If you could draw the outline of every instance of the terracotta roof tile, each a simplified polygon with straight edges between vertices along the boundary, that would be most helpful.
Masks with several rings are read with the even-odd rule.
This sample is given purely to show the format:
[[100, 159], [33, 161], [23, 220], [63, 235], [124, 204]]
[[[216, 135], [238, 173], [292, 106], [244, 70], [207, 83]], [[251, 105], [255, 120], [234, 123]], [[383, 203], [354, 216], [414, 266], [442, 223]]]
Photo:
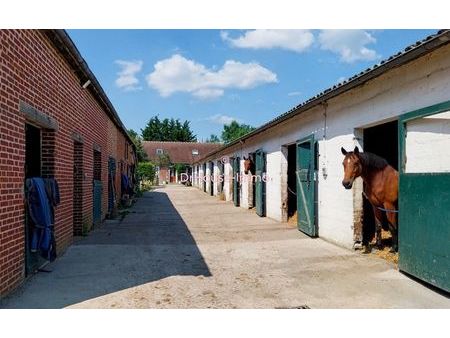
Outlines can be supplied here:
[[[150, 160], [155, 160], [158, 156], [157, 149], [162, 149], [164, 153], [169, 155], [171, 162], [175, 164], [179, 163], [182, 164], [191, 164], [195, 161], [204, 156], [208, 153], [218, 149], [223, 145], [219, 143], [208, 143], [186, 142], [173, 142], [151, 141], [143, 141], [143, 147], [148, 156]], [[193, 155], [193, 150], [198, 150], [198, 155]]]

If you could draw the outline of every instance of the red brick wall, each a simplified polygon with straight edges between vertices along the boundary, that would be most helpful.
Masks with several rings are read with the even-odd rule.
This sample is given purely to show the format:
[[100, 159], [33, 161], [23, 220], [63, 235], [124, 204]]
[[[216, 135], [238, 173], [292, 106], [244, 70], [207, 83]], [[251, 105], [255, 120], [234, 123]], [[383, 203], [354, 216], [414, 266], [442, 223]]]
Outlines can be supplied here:
[[[93, 152], [95, 144], [101, 148], [101, 179], [103, 183], [103, 216], [107, 211], [107, 179], [108, 157], [112, 156], [118, 162], [126, 157], [119, 144], [125, 145], [126, 139], [117, 127], [107, 128], [111, 121], [89, 90], [82, 88], [78, 79], [68, 64], [42, 32], [35, 30], [0, 30], [0, 229], [0, 297], [18, 285], [24, 278], [24, 208], [23, 199], [25, 143], [25, 117], [19, 110], [19, 100], [24, 101], [40, 111], [56, 119], [59, 125], [58, 132], [43, 131], [43, 165], [48, 169], [43, 175], [54, 175], [60, 185], [61, 201], [55, 212], [55, 230], [58, 254], [62, 253], [73, 240], [73, 168], [74, 142], [71, 135], [75, 132], [83, 137], [83, 200], [82, 204], [83, 222], [92, 223], [92, 202]], [[120, 139], [116, 148], [111, 146], [111, 139]]]

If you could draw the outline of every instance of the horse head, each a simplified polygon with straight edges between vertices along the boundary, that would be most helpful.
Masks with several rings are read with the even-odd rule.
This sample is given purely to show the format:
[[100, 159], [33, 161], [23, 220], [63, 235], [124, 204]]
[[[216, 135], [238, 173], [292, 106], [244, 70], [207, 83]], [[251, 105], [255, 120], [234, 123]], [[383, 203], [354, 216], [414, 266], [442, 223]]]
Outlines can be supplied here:
[[358, 147], [356, 146], [353, 151], [347, 152], [342, 146], [340, 150], [345, 157], [343, 161], [344, 173], [344, 177], [342, 181], [343, 186], [347, 189], [351, 189], [354, 181], [357, 177], [361, 176], [362, 170], [362, 165], [361, 160], [359, 156], [360, 153]]
[[254, 174], [254, 164], [253, 160], [251, 156], [247, 157], [244, 157], [244, 173], [247, 175], [249, 171]]

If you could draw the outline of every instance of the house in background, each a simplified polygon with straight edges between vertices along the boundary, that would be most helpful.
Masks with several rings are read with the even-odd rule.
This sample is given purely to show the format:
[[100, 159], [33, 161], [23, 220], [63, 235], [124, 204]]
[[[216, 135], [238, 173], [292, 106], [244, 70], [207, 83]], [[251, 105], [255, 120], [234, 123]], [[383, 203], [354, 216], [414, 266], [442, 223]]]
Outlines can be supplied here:
[[143, 141], [143, 147], [148, 156], [149, 160], [157, 164], [157, 172], [158, 184], [171, 183], [178, 183], [180, 172], [177, 172], [176, 165], [188, 165], [189, 168], [194, 162], [203, 157], [208, 153], [218, 149], [222, 146], [222, 144], [212, 143], [184, 142], [145, 141]]

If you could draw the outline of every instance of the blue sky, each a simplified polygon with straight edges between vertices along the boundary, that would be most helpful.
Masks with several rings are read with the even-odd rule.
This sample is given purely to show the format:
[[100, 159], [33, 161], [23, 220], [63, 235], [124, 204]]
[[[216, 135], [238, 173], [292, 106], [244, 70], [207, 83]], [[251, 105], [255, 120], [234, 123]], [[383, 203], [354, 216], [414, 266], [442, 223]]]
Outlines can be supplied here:
[[149, 118], [157, 114], [160, 118], [173, 117], [191, 121], [191, 126], [200, 141], [213, 133], [220, 135], [223, 125], [233, 119], [256, 127], [270, 120], [345, 78], [355, 74], [434, 32], [434, 30], [283, 30], [91, 30], [68, 30], [69, 34], [106, 92], [119, 114], [126, 127], [139, 131], [144, 127]]

